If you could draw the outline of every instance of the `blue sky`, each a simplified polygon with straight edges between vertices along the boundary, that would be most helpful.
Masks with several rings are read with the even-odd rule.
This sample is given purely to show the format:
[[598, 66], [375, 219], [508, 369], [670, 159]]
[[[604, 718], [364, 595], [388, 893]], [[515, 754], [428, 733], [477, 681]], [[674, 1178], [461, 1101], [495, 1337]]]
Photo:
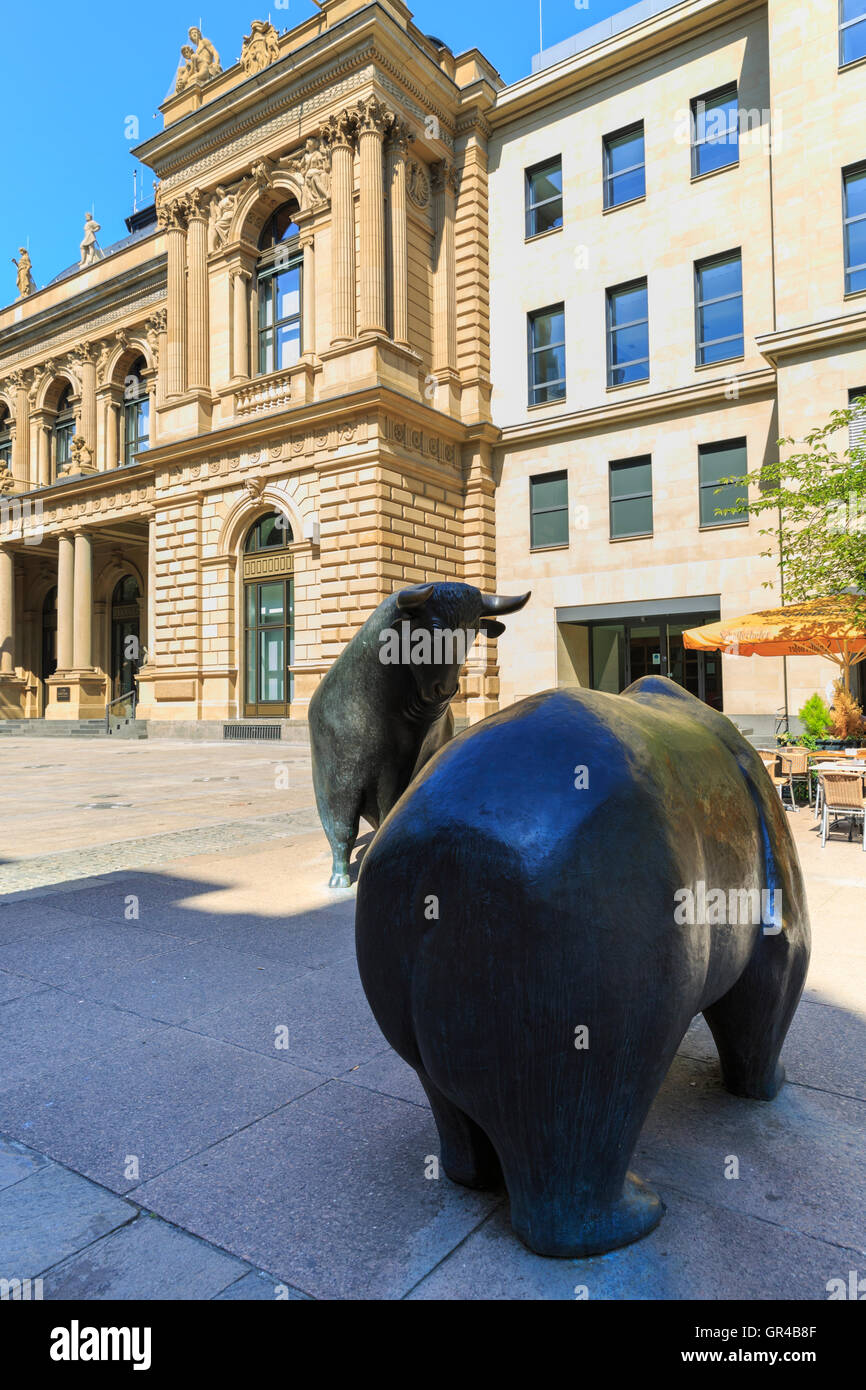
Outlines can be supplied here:
[[[199, 22], [220, 53], [224, 68], [237, 59], [250, 20], [268, 16], [279, 30], [294, 27], [315, 12], [311, 0], [288, 0], [288, 7], [277, 8], [274, 0], [248, 11], [233, 0], [194, 0], [182, 10], [175, 0], [147, 0], [142, 4], [118, 4], [116, 0], [89, 0], [88, 5], [70, 6], [66, 0], [42, 0], [37, 10], [6, 0], [0, 54], [0, 87], [6, 119], [0, 166], [3, 194], [0, 206], [0, 304], [15, 298], [13, 257], [28, 238], [36, 283], [41, 286], [77, 259], [85, 212], [93, 204], [103, 247], [127, 234], [123, 219], [133, 208], [133, 161], [129, 149], [163, 127], [158, 108], [172, 83], [188, 26]], [[408, 0], [418, 26], [459, 50], [479, 47], [509, 82], [527, 74], [540, 37], [537, 0]], [[589, 0], [586, 8], [577, 8], [574, 0], [542, 0], [545, 48], [627, 7], [627, 0]], [[139, 168], [139, 186], [145, 189], [144, 203], [152, 200], [152, 173]]]

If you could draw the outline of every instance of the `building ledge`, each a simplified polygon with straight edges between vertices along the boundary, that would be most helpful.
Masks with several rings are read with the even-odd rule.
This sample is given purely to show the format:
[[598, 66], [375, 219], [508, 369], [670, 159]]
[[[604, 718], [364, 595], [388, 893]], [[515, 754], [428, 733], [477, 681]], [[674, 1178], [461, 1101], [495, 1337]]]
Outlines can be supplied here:
[[866, 307], [858, 312], [815, 323], [756, 336], [757, 347], [764, 357], [775, 366], [781, 359], [802, 354], [819, 348], [866, 340]]

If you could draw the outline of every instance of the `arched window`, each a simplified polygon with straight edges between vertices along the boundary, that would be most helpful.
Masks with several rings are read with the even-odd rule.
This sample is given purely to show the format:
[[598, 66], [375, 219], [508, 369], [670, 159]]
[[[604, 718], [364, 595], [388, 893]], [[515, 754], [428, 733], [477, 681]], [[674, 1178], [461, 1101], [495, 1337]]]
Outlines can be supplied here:
[[149, 447], [150, 424], [150, 401], [147, 386], [143, 378], [147, 366], [144, 357], [139, 357], [132, 365], [125, 376], [123, 392], [124, 396], [123, 413], [123, 462], [125, 466], [135, 462], [135, 455]]
[[8, 408], [4, 404], [0, 404], [0, 472], [11, 471], [12, 461], [12, 440], [11, 419]]
[[273, 512], [255, 522], [246, 536], [243, 558], [244, 666], [244, 712], [247, 717], [289, 715], [292, 697], [294, 650], [292, 551], [293, 532], [286, 518]]
[[72, 459], [71, 446], [75, 433], [75, 419], [72, 401], [73, 394], [72, 387], [67, 385], [63, 391], [58, 403], [53, 430], [54, 444], [55, 477], [68, 469]]
[[299, 244], [299, 230], [294, 220], [295, 204], [284, 204], [268, 219], [260, 239], [257, 272], [258, 324], [258, 371], [263, 374], [285, 369], [297, 362], [302, 350], [301, 319], [301, 296], [302, 254]]

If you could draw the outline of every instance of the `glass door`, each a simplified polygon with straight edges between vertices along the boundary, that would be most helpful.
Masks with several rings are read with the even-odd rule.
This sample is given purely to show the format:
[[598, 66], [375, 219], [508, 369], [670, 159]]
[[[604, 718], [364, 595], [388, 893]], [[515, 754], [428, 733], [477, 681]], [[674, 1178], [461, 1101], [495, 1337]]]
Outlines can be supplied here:
[[245, 586], [245, 715], [250, 716], [288, 716], [292, 695], [292, 678], [290, 668], [294, 661], [293, 640], [293, 582], [291, 577], [250, 583]]

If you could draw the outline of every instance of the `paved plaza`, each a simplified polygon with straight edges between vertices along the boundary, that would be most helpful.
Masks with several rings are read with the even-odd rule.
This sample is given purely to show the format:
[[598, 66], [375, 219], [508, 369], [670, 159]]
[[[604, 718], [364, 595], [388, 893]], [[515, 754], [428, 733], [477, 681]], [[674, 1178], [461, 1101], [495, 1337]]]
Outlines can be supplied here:
[[7, 788], [0, 849], [0, 1279], [42, 1279], [44, 1298], [299, 1299], [573, 1299], [584, 1291], [590, 1299], [827, 1299], [827, 1281], [866, 1273], [866, 913], [866, 857], [857, 843], [835, 838], [823, 851], [811, 812], [789, 813], [807, 878], [814, 935], [809, 981], [784, 1052], [789, 1081], [772, 1105], [736, 1099], [723, 1090], [711, 1038], [701, 1019], [692, 1026], [649, 1115], [634, 1166], [661, 1194], [667, 1214], [646, 1241], [598, 1258], [559, 1261], [534, 1256], [512, 1236], [504, 1193], [475, 1193], [429, 1175], [439, 1139], [415, 1074], [388, 1048], [366, 1004], [353, 958], [353, 890], [327, 891], [330, 857], [315, 814], [306, 744], [251, 745], [17, 737], [0, 742], [0, 775]]

